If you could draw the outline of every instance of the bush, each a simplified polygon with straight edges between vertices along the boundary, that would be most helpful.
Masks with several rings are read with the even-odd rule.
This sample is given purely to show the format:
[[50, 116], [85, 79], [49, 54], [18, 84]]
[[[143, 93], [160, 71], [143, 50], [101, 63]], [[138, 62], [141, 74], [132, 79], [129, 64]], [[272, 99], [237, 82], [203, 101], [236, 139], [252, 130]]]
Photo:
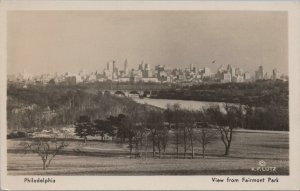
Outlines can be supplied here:
[[7, 139], [22, 138], [24, 138], [28, 136], [29, 135], [25, 132], [19, 131], [15, 131], [7, 135]]

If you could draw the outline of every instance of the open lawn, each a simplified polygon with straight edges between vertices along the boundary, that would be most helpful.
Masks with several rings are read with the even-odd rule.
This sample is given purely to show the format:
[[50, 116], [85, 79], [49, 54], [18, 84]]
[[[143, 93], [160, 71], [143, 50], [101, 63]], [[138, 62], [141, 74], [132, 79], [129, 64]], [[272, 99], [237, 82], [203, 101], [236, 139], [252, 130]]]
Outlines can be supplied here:
[[[208, 146], [207, 151], [207, 156], [202, 159], [200, 144], [197, 146], [195, 159], [190, 159], [190, 151], [187, 159], [176, 159], [175, 150], [175, 145], [170, 145], [165, 156], [160, 159], [156, 158], [152, 158], [151, 145], [148, 149], [148, 158], [129, 159], [129, 151], [126, 144], [117, 144], [110, 142], [89, 141], [85, 144], [80, 140], [71, 140], [70, 145], [57, 155], [47, 170], [42, 170], [42, 162], [37, 154], [24, 154], [22, 148], [19, 144], [26, 140], [18, 139], [12, 139], [8, 140], [8, 174], [11, 175], [289, 175], [289, 136], [288, 132], [281, 132], [253, 131], [247, 132], [242, 131], [235, 132], [229, 157], [222, 156], [224, 152], [224, 147], [220, 140]], [[266, 167], [276, 167], [276, 172], [255, 172], [250, 169], [254, 167], [259, 167], [258, 162], [263, 159], [266, 163]]]

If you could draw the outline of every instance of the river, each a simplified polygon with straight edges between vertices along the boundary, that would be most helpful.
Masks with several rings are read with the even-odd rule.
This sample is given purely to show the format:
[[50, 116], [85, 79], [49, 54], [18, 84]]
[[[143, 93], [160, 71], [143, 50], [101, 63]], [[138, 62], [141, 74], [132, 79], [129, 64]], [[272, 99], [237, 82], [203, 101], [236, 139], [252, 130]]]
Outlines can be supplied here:
[[154, 106], [164, 109], [168, 108], [167, 107], [167, 104], [171, 104], [171, 105], [176, 103], [180, 104], [181, 107], [185, 109], [194, 110], [202, 110], [202, 108], [206, 108], [213, 105], [222, 105], [222, 103], [220, 102], [209, 102], [201, 101], [183, 100], [178, 100], [164, 99], [160, 99], [142, 98], [144, 99], [136, 98], [131, 98], [138, 103], [151, 105]]

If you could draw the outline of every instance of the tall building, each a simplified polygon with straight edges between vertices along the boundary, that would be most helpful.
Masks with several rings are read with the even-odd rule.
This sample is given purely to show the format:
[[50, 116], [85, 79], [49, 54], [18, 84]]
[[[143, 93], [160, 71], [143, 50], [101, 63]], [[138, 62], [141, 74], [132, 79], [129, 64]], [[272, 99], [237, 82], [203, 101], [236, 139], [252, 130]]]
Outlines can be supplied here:
[[256, 80], [260, 80], [264, 79], [264, 73], [263, 66], [259, 66], [258, 71], [255, 72], [255, 76]]
[[106, 78], [111, 80], [117, 76], [116, 73], [115, 61], [114, 60], [112, 61], [107, 62], [107, 66], [105, 70], [104, 69], [104, 74]]
[[273, 69], [272, 79], [275, 80], [277, 79], [277, 75], [278, 75], [277, 69]]
[[236, 70], [235, 72], [236, 69], [229, 64], [228, 63], [227, 69], [227, 73], [230, 73], [232, 75], [230, 76], [235, 76], [236, 74]]
[[232, 66], [230, 72], [232, 77], [235, 76], [236, 76], [236, 69], [233, 67]]
[[246, 72], [244, 74], [244, 81], [250, 81], [251, 80], [251, 76], [250, 73]]
[[150, 64], [146, 63], [145, 66], [144, 70], [145, 69], [146, 70], [150, 70]]
[[124, 63], [124, 74], [127, 75], [128, 73], [128, 65], [127, 58]]
[[207, 67], [205, 67], [204, 70], [203, 76], [207, 77], [211, 75], [210, 69]]
[[138, 67], [139, 70], [143, 71], [145, 66], [144, 67], [144, 62], [142, 61], [140, 65]]
[[267, 72], [266, 72], [263, 79], [267, 80], [268, 78], [269, 80], [269, 76]]
[[115, 65], [115, 61], [114, 60], [112, 61], [107, 62], [107, 66], [106, 70], [111, 71], [109, 72], [113, 73]]
[[226, 69], [222, 64], [218, 69], [218, 73], [222, 74], [223, 73], [227, 70]]
[[30, 77], [29, 73], [24, 69], [23, 68], [22, 76], [23, 80], [28, 80]]
[[143, 71], [143, 77], [146, 78], [152, 77], [150, 66], [150, 64], [146, 63]]
[[231, 74], [229, 73], [223, 73], [222, 76], [221, 82], [223, 83], [227, 83], [231, 82]]
[[190, 64], [190, 68], [189, 69], [191, 73], [193, 71], [194, 73], [194, 65], [192, 64]]

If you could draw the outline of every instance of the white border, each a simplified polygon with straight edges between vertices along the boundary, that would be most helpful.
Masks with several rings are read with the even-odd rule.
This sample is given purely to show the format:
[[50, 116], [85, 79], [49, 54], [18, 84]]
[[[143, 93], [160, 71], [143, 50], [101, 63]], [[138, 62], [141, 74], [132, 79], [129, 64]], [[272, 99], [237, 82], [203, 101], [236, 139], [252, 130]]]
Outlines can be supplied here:
[[[186, 1], [84, 1], [3, 1], [0, 5], [0, 64], [1, 73], [0, 78], [0, 102], [1, 108], [0, 112], [1, 138], [1, 189], [10, 190], [97, 190], [168, 190], [228, 190], [232, 189], [241, 190], [251, 190], [255, 189], [266, 190], [295, 190], [300, 189], [300, 151], [299, 147], [300, 143], [300, 93], [299, 88], [300, 76], [300, 16], [300, 3], [296, 1], [284, 1], [236, 2], [230, 2], [212, 1], [208, 2]], [[7, 176], [6, 162], [6, 57], [6, 12], [13, 10], [232, 10], [281, 11], [288, 11], [289, 41], [288, 41], [290, 92], [289, 98], [290, 116], [290, 176], [279, 176], [281, 182], [277, 183], [241, 183], [237, 184], [223, 183], [212, 183], [211, 176], [55, 176], [56, 184], [24, 184], [23, 180], [25, 176]], [[42, 176], [45, 177], [53, 177], [51, 176]], [[232, 177], [240, 177], [238, 176], [229, 176]]]

